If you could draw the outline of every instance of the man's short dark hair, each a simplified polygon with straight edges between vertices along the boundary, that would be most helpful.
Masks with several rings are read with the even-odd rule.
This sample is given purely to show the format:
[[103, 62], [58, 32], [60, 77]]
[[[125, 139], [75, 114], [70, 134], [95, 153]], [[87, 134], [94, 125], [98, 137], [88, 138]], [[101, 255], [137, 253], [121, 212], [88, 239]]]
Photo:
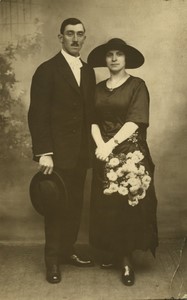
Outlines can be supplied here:
[[66, 26], [69, 25], [73, 25], [82, 24], [82, 25], [84, 29], [85, 32], [85, 28], [84, 25], [79, 19], [73, 18], [69, 18], [65, 20], [64, 20], [61, 25], [60, 32], [62, 34], [63, 34]]

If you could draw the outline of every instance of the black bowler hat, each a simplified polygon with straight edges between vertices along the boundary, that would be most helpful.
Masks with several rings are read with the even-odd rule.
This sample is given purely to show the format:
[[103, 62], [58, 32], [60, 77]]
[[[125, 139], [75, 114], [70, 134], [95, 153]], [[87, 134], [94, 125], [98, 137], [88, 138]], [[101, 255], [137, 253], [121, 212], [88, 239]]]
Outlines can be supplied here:
[[67, 210], [67, 193], [65, 185], [63, 180], [61, 176], [55, 171], [54, 171], [49, 175], [45, 175], [41, 172], [36, 173], [33, 177], [30, 183], [30, 187], [29, 189], [31, 201], [33, 206], [37, 212], [43, 216], [44, 216], [44, 202], [51, 201], [56, 201], [58, 205], [59, 203], [59, 208], [62, 207]]
[[130, 69], [132, 69], [140, 67], [144, 62], [144, 57], [140, 51], [133, 47], [129, 45], [124, 41], [121, 39], [117, 38], [113, 38], [106, 43], [99, 46], [98, 46], [91, 51], [88, 57], [88, 64], [93, 67], [106, 67], [106, 53], [111, 50], [119, 50], [123, 52], [124, 52], [125, 56], [126, 62], [125, 68]]

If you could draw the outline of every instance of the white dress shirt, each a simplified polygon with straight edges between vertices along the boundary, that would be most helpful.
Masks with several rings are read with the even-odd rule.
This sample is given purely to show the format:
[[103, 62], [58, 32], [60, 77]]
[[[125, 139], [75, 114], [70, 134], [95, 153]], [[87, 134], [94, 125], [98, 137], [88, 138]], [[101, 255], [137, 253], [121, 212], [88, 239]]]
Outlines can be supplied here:
[[65, 59], [69, 65], [72, 71], [77, 82], [78, 86], [80, 86], [81, 76], [81, 70], [80, 70], [82, 66], [82, 62], [80, 60], [80, 55], [79, 57], [75, 57], [69, 54], [62, 49], [61, 52]]

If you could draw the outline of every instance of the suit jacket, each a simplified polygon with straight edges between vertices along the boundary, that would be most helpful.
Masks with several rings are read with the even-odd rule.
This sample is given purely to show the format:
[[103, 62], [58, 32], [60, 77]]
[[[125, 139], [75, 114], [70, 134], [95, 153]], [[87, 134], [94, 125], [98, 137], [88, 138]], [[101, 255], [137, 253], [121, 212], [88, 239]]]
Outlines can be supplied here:
[[32, 79], [31, 90], [31, 99], [28, 116], [29, 128], [31, 133], [34, 158], [39, 154], [53, 152], [53, 159], [56, 167], [65, 168], [72, 168], [77, 164], [80, 154], [83, 130], [87, 140], [89, 156], [91, 160], [91, 124], [93, 116], [94, 105], [95, 75], [93, 70], [86, 63], [82, 62], [83, 66], [81, 69], [81, 88], [79, 87], [71, 70], [63, 55], [59, 52], [56, 56], [45, 62], [38, 67]]

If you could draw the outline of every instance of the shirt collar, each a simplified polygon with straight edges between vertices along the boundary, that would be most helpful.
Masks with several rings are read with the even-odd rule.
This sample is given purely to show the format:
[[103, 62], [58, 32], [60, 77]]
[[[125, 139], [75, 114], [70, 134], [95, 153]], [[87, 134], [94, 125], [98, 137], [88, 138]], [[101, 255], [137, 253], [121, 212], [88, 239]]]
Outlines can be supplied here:
[[61, 52], [64, 57], [65, 58], [69, 65], [74, 66], [72, 65], [77, 65], [77, 61], [80, 65], [81, 68], [82, 64], [80, 60], [80, 56], [76, 57], [73, 56], [69, 54], [65, 51], [62, 49], [61, 48]]

